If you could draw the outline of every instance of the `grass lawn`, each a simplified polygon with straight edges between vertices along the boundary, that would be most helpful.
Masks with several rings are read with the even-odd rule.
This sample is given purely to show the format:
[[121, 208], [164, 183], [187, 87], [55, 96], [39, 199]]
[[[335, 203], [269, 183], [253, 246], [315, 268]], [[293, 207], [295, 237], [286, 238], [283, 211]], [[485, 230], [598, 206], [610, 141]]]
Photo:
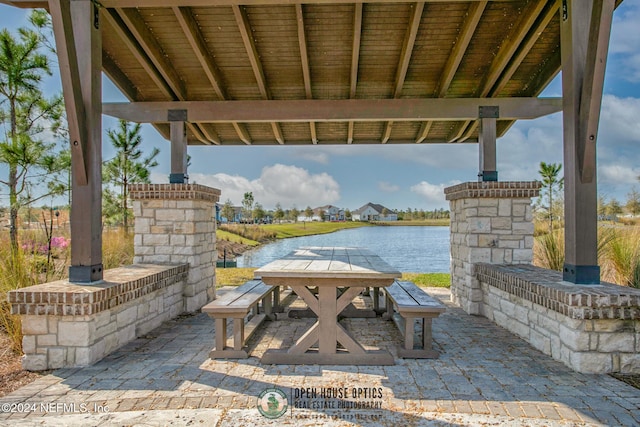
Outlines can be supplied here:
[[217, 229], [216, 232], [216, 238], [219, 240], [225, 240], [237, 243], [239, 243], [251, 246], [256, 246], [260, 244], [260, 243], [254, 240], [248, 239], [241, 236], [237, 234], [231, 233], [223, 230]]
[[275, 232], [278, 239], [296, 237], [319, 234], [324, 234], [333, 232], [344, 229], [356, 228], [371, 225], [367, 223], [361, 222], [345, 221], [347, 222], [305, 222], [278, 224], [271, 224], [260, 226], [265, 230]]
[[[253, 278], [253, 273], [256, 268], [216, 268], [216, 280], [217, 286], [238, 286]], [[420, 286], [435, 287], [450, 287], [450, 274], [446, 273], [403, 273], [402, 280], [408, 280], [413, 282]]]

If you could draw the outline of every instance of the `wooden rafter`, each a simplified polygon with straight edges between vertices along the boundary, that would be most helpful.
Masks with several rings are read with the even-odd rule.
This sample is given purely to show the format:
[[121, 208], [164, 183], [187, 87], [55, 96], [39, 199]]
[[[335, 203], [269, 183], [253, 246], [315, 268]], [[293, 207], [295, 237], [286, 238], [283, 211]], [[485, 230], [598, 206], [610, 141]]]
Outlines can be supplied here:
[[[358, 75], [362, 27], [363, 3], [356, 3], [354, 7], [353, 34], [350, 75], [350, 85], [349, 98], [354, 99], [356, 95]], [[353, 143], [354, 127], [354, 122], [350, 121], [348, 124], [348, 130], [347, 143], [349, 144]]]
[[[187, 92], [174, 67], [164, 53], [161, 46], [153, 35], [140, 14], [136, 9], [115, 9], [121, 20], [125, 24], [137, 43], [168, 86], [170, 90], [169, 96], [173, 99], [184, 101], [187, 99]], [[205, 136], [202, 129], [192, 123], [188, 123], [188, 126], [196, 138], [202, 142], [208, 144], [212, 142], [219, 143], [219, 138], [215, 135], [210, 135], [216, 138], [210, 140]]]
[[[173, 7], [172, 9], [181, 27], [183, 32], [217, 96], [223, 100], [228, 99], [221, 74], [218, 68], [212, 59], [212, 55], [209, 53], [206, 42], [201, 32], [190, 8], [182, 7]], [[250, 146], [251, 142], [246, 126], [240, 123], [234, 122], [233, 125], [240, 139]], [[220, 139], [213, 129], [203, 129], [202, 130], [206, 137], [219, 144]]]
[[[401, 95], [409, 65], [419, 27], [424, 7], [424, 2], [419, 2], [412, 5], [412, 11], [410, 23], [407, 29], [396, 74], [393, 97], [398, 99]], [[393, 122], [386, 122], [381, 143], [387, 143], [391, 135]]]
[[[243, 6], [233, 5], [232, 7], [237, 24], [250, 62], [255, 76], [258, 87], [262, 96], [266, 100], [271, 99], [271, 95], [267, 85], [263, 67], [258, 54], [253, 37], [251, 34], [251, 29], [247, 14]], [[279, 144], [284, 144], [284, 138], [282, 132], [278, 123], [274, 122], [271, 125], [274, 135]]]
[[[464, 22], [458, 38], [441, 74], [441, 78], [435, 92], [435, 97], [442, 98], [446, 96], [452, 81], [479, 23], [483, 13], [489, 1], [479, 1], [471, 4], [467, 12], [467, 17]], [[422, 142], [426, 138], [433, 123], [427, 123], [421, 126], [421, 130], [416, 141], [418, 143]]]
[[[519, 21], [514, 27], [514, 31], [500, 47], [488, 71], [484, 76], [475, 95], [478, 97], [486, 97], [491, 91], [513, 58], [525, 39], [545, 8], [546, 2], [538, 2], [536, 3], [531, 3]], [[457, 129], [453, 131], [451, 141], [456, 141], [460, 142], [469, 137], [478, 127], [478, 120], [463, 122]]]
[[[303, 10], [301, 4], [295, 4], [296, 13], [298, 34], [298, 39], [300, 48], [301, 62], [306, 98], [309, 99], [313, 99], [311, 84], [310, 69], [307, 48]], [[309, 122], [312, 141], [313, 145], [318, 143], [316, 127], [314, 122]]]

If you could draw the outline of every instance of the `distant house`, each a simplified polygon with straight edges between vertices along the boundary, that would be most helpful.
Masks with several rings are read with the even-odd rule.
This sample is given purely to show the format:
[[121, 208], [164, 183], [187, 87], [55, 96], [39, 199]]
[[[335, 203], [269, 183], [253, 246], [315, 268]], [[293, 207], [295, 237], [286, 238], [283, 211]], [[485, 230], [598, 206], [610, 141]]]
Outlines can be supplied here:
[[222, 210], [224, 205], [218, 203], [217, 202], [215, 206], [216, 210], [216, 221], [219, 223], [239, 223], [242, 218], [242, 207], [233, 207], [234, 213], [234, 217], [230, 219], [222, 216]]
[[390, 209], [383, 206], [384, 205], [376, 204], [370, 202], [358, 209], [352, 212], [352, 221], [397, 221], [397, 214]]
[[313, 209], [313, 213], [311, 217], [307, 217], [305, 213], [302, 211], [298, 218], [298, 221], [345, 221], [345, 210], [341, 208], [331, 205], [326, 205]]

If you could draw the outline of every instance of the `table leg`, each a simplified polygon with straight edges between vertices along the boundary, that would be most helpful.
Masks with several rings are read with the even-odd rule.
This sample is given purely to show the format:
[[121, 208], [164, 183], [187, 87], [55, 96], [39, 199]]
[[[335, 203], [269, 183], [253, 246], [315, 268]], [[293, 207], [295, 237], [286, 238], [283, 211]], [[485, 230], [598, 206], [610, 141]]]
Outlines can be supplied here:
[[319, 352], [323, 354], [332, 354], [336, 353], [337, 345], [337, 289], [333, 287], [320, 287], [318, 294], [318, 321], [320, 326], [319, 339]]

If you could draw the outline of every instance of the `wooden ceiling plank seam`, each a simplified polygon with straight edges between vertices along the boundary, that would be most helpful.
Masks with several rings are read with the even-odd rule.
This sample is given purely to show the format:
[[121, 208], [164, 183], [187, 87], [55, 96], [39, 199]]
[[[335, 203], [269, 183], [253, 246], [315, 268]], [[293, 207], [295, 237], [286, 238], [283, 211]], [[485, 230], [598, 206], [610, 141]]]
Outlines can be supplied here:
[[[172, 9], [183, 31], [210, 83], [217, 95], [223, 100], [229, 99], [224, 88], [223, 81], [221, 74], [217, 66], [212, 60], [212, 56], [207, 47], [207, 44], [203, 35], [190, 8], [180, 7], [173, 7]], [[250, 144], [251, 140], [248, 136], [248, 132], [242, 124], [238, 123], [234, 123], [234, 127], [238, 133], [238, 137], [245, 143]], [[215, 133], [202, 128], [203, 134], [215, 135], [215, 138], [208, 138], [216, 144], [220, 144], [220, 139]]]
[[138, 96], [138, 90], [129, 79], [108, 54], [108, 53], [103, 50], [102, 55], [102, 61], [103, 71], [105, 74], [112, 82], [125, 96], [130, 101], [134, 101]]
[[[354, 6], [353, 31], [353, 36], [350, 73], [350, 90], [349, 94], [350, 99], [354, 99], [356, 95], [358, 78], [358, 73], [360, 54], [362, 31], [363, 7], [363, 3], [356, 3]], [[349, 122], [347, 138], [347, 144], [352, 144], [354, 139], [354, 122]]]
[[[425, 3], [423, 2], [418, 2], [411, 5], [412, 10], [411, 13], [410, 23], [407, 28], [401, 52], [400, 59], [397, 70], [394, 88], [394, 98], [400, 98], [409, 66], [420, 24]], [[381, 143], [385, 144], [390, 140], [393, 122], [386, 122]]]
[[[237, 25], [242, 37], [243, 43], [254, 73], [258, 86], [263, 98], [267, 100], [271, 99], [271, 95], [267, 85], [263, 67], [261, 63], [253, 37], [251, 35], [249, 20], [244, 6], [233, 5], [232, 8]], [[281, 129], [277, 123], [272, 123], [271, 126], [275, 137], [279, 144], [284, 144], [284, 140]]]
[[192, 132], [195, 137], [204, 144], [211, 145], [211, 141], [208, 140], [208, 139], [203, 133], [200, 127], [196, 124], [188, 122], [187, 125]]
[[489, 93], [492, 96], [496, 96], [502, 91], [533, 47], [538, 40], [541, 34], [551, 21], [558, 14], [559, 4], [558, 2], [553, 2], [547, 5], [547, 9], [543, 12], [541, 17], [530, 31], [527, 37], [523, 42], [511, 61], [492, 89]]
[[202, 67], [218, 97], [222, 99], [229, 99], [223, 87], [223, 81], [219, 69], [213, 61], [212, 56], [208, 50], [205, 40], [201, 32], [190, 8], [180, 7], [172, 7], [173, 11], [182, 29], [184, 34], [192, 48], [194, 53]]
[[170, 62], [156, 38], [138, 11], [134, 9], [116, 9], [116, 11], [145, 53], [165, 80], [174, 93], [177, 98], [182, 101], [187, 99], [187, 95], [185, 87], [178, 74]]
[[[313, 99], [312, 89], [311, 85], [310, 68], [308, 56], [307, 43], [305, 31], [304, 16], [302, 4], [296, 4], [295, 6], [297, 22], [298, 38], [299, 46], [300, 50], [301, 62], [305, 91], [307, 99]], [[317, 145], [318, 141], [316, 127], [314, 122], [309, 123], [310, 128], [312, 143]]]
[[164, 80], [147, 55], [121, 20], [115, 11], [107, 10], [102, 15], [115, 31], [124, 44], [140, 64], [149, 77], [166, 97], [173, 100], [176, 99], [175, 94]]

